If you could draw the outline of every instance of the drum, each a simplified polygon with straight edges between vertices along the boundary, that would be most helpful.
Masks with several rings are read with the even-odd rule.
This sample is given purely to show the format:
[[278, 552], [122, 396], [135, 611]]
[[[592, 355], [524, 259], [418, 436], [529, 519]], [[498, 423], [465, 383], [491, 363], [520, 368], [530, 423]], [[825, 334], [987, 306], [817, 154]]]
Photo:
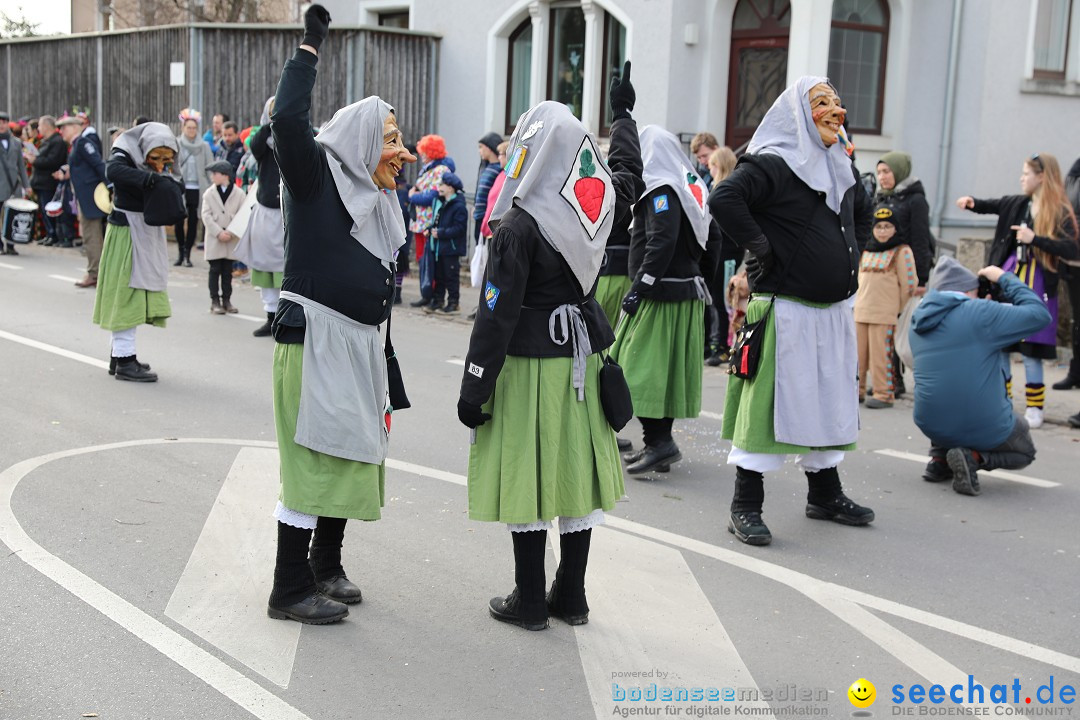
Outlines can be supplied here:
[[60, 217], [63, 213], [63, 203], [60, 201], [54, 200], [47, 203], [44, 208], [46, 215], [53, 218]]
[[11, 198], [4, 202], [2, 217], [2, 238], [9, 242], [24, 244], [31, 242], [34, 228], [35, 214], [39, 207], [35, 202], [19, 198]]

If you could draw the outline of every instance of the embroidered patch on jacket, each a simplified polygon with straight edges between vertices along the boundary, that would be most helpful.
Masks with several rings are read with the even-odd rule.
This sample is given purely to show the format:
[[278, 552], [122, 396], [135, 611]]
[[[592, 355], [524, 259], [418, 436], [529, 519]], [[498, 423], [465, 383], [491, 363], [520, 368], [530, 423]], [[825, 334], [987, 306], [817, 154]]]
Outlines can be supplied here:
[[482, 378], [485, 369], [473, 363], [469, 363], [468, 372], [473, 375], [479, 378]]
[[654, 214], [657, 214], [668, 211], [670, 207], [668, 197], [665, 193], [664, 195], [653, 197]]
[[489, 309], [493, 311], [495, 307], [501, 291], [489, 281], [486, 285], [484, 295], [485, 301]]
[[515, 149], [507, 164], [504, 169], [508, 179], [516, 179], [520, 176], [528, 150], [527, 146], [523, 145], [518, 145]]
[[595, 239], [598, 232], [612, 212], [615, 204], [615, 195], [609, 170], [599, 158], [601, 158], [590, 136], [586, 135], [582, 140], [560, 194], [575, 211], [582, 226], [591, 239]]

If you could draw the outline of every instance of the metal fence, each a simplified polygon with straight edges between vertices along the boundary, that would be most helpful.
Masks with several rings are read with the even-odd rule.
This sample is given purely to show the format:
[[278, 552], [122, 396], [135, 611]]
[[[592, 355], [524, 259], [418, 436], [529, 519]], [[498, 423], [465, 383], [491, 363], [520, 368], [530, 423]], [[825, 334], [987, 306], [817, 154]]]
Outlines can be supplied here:
[[[275, 92], [282, 65], [297, 47], [301, 33], [297, 26], [259, 25], [191, 24], [117, 32], [0, 41], [0, 101], [13, 116], [58, 115], [76, 105], [91, 108], [91, 117], [101, 133], [110, 125], [129, 127], [135, 115], [144, 115], [179, 130], [178, 112], [184, 107], [196, 107], [207, 120], [215, 113], [225, 112], [242, 127], [257, 123], [265, 100]], [[338, 108], [372, 94], [379, 95], [398, 109], [398, 122], [408, 142], [435, 128], [436, 82], [439, 37], [430, 34], [396, 30], [352, 27], [334, 29], [320, 51], [319, 76], [313, 96], [312, 119], [317, 124], [327, 121]], [[183, 83], [172, 86], [172, 72], [175, 63], [183, 63]]]

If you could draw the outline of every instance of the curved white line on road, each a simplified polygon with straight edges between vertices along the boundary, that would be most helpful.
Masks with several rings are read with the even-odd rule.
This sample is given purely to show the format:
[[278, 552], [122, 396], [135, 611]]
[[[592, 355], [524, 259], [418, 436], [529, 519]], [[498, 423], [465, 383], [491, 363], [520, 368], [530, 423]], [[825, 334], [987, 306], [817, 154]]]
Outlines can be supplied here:
[[109, 450], [172, 443], [213, 444], [252, 447], [277, 447], [275, 442], [212, 438], [192, 439], [152, 439], [120, 442], [56, 452], [22, 461], [0, 472], [0, 540], [23, 561], [205, 682], [233, 702], [261, 720], [311, 720], [308, 716], [194, 643], [42, 548], [27, 535], [12, 511], [11, 500], [18, 483], [32, 471], [55, 460]]

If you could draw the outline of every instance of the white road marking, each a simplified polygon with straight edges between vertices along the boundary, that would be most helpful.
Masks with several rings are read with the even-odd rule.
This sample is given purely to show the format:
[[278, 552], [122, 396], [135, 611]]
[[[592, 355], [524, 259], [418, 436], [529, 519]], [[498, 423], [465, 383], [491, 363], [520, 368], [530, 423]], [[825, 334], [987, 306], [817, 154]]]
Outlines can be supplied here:
[[723, 414], [707, 411], [702, 410], [698, 413], [700, 417], [706, 418], [718, 421], [723, 421]]
[[0, 262], [0, 268], [12, 270], [22, 270], [23, 268], [22, 266], [12, 265], [12, 264]]
[[[1015, 473], [1002, 470], [991, 470], [987, 471], [980, 471], [979, 475], [984, 475], [1042, 488], [1051, 488], [1061, 486], [1058, 482], [1051, 481], [1028, 477]], [[913, 461], [926, 465], [929, 456], [889, 449], [877, 449], [875, 453], [895, 458]]]
[[237, 319], [262, 324], [266, 322], [266, 317], [260, 317], [252, 316], [240, 313], [234, 313], [230, 314], [227, 314], [227, 316]]
[[234, 703], [261, 720], [312, 720], [304, 714], [268, 690], [167, 626], [45, 550], [28, 536], [12, 512], [11, 499], [19, 481], [39, 467], [53, 461], [107, 450], [163, 444], [171, 442], [259, 447], [275, 447], [275, 443], [213, 438], [168, 441], [160, 439], [127, 441], [56, 452], [22, 461], [0, 472], [0, 540], [20, 559], [212, 687]]
[[302, 626], [298, 623], [267, 621], [265, 610], [269, 588], [273, 586], [276, 540], [276, 525], [269, 516], [278, 494], [278, 455], [275, 449], [245, 447], [240, 449], [205, 523], [199, 538], [165, 610], [165, 614], [282, 688], [288, 688]]
[[[614, 707], [633, 703], [617, 703], [612, 699], [613, 684], [645, 688], [655, 681], [657, 687], [708, 687], [721, 677], [727, 687], [758, 687], [685, 559], [681, 551], [636, 536], [599, 527], [595, 530], [589, 558], [589, 589], [590, 623], [575, 628], [578, 647], [597, 720], [610, 719]], [[613, 678], [613, 671], [661, 667], [672, 679]], [[774, 717], [766, 701], [745, 701], [741, 706], [756, 708], [755, 717]]]
[[4, 339], [36, 349], [45, 351], [62, 357], [84, 363], [100, 369], [108, 369], [109, 362], [98, 359], [18, 335], [0, 330], [0, 338]]
[[449, 358], [445, 362], [450, 364], [459, 366], [464, 367], [466, 363], [464, 359], [456, 358]]
[[77, 278], [56, 274], [47, 275], [49, 278], [67, 282], [76, 283], [81, 281], [81, 278]]

